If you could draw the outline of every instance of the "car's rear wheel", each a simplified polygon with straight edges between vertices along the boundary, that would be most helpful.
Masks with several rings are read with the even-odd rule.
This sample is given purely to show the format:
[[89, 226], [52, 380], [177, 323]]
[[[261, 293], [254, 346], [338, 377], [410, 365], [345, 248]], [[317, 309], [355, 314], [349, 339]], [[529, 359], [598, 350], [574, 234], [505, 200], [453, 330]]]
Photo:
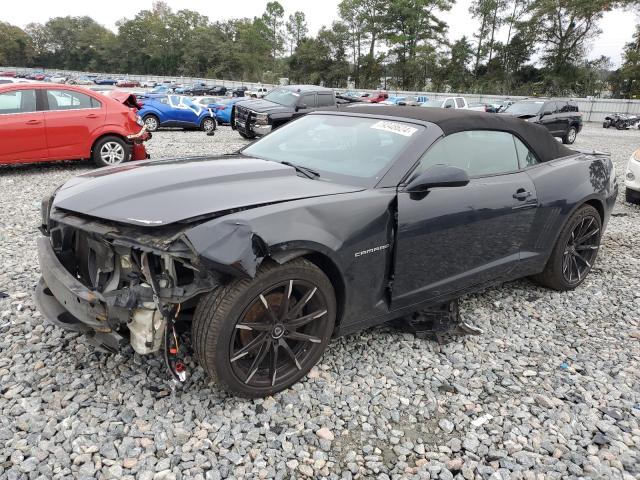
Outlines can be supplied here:
[[130, 147], [121, 138], [113, 136], [108, 136], [99, 140], [95, 145], [93, 149], [93, 159], [97, 166], [101, 167], [108, 166], [118, 165], [130, 159], [131, 154]]
[[202, 298], [197, 306], [192, 326], [192, 339], [197, 358], [207, 374], [224, 388], [234, 393], [250, 397], [266, 396], [287, 388], [302, 378], [319, 360], [331, 337], [336, 317], [336, 303], [333, 289], [328, 277], [316, 266], [305, 259], [298, 259], [284, 265], [266, 264], [259, 269], [254, 279], [241, 279], [219, 288]]
[[202, 120], [200, 127], [202, 131], [208, 132], [216, 129], [216, 123], [215, 119], [211, 118], [206, 118]]
[[239, 130], [238, 131], [238, 132], [242, 138], [247, 139], [253, 139], [256, 137], [255, 134], [252, 133], [250, 134], [245, 133]]
[[567, 132], [562, 138], [563, 145], [564, 144], [572, 144], [575, 142], [577, 135], [577, 130], [575, 126], [571, 126]]
[[151, 115], [146, 115], [143, 119], [143, 121], [148, 131], [154, 132], [155, 131], [159, 128], [159, 124], [160, 124], [158, 117], [154, 115], [150, 114]]
[[602, 229], [602, 221], [600, 215], [596, 209], [589, 205], [582, 205], [570, 218], [562, 230], [545, 268], [541, 274], [534, 276], [534, 280], [544, 286], [562, 291], [570, 290], [575, 288], [582, 283], [590, 271], [595, 262], [600, 245]]

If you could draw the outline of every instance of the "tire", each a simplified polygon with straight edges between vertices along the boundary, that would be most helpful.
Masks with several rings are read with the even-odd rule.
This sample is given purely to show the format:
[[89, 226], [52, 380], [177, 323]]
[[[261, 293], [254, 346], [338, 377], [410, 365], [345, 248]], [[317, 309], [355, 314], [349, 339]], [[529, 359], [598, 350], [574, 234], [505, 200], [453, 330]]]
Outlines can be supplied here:
[[207, 132], [212, 131], [216, 129], [216, 120], [210, 117], [207, 117], [202, 120], [200, 127], [201, 130]]
[[610, 122], [608, 121], [604, 121], [603, 124], [603, 128], [608, 129], [610, 126]]
[[626, 202], [631, 204], [640, 205], [640, 192], [626, 188], [625, 193], [625, 198]]
[[575, 126], [571, 126], [567, 132], [562, 138], [562, 143], [565, 144], [572, 144], [575, 142], [577, 135], [577, 130]]
[[143, 121], [148, 131], [153, 132], [157, 131], [160, 125], [159, 118], [155, 115], [151, 114], [144, 116]]
[[92, 152], [92, 158], [95, 164], [99, 167], [111, 166], [118, 165], [130, 160], [131, 154], [131, 148], [125, 141], [118, 137], [114, 136], [106, 136], [98, 141], [94, 146]]
[[[198, 361], [209, 376], [224, 389], [239, 395], [253, 398], [266, 396], [288, 388], [306, 375], [321, 357], [332, 335], [336, 314], [336, 301], [331, 282], [319, 268], [305, 259], [297, 259], [282, 265], [271, 263], [261, 265], [254, 279], [238, 279], [202, 297], [197, 305], [192, 325], [192, 341]], [[283, 306], [295, 319], [282, 321], [279, 311]], [[305, 323], [294, 327], [294, 322], [304, 318]], [[276, 369], [272, 368], [275, 356]], [[271, 310], [266, 311], [265, 302]]]
[[624, 122], [620, 121], [618, 121], [617, 123], [616, 121], [615, 128], [618, 130], [622, 130], [626, 129], [626, 126]]
[[[596, 209], [589, 205], [584, 205], [578, 208], [563, 227], [543, 272], [533, 277], [534, 281], [546, 287], [561, 291], [572, 290], [582, 283], [590, 271], [595, 262], [600, 245], [602, 230], [602, 221], [600, 215]], [[578, 243], [573, 241], [584, 237], [584, 242]]]
[[253, 134], [248, 134], [243, 132], [239, 130], [238, 131], [238, 132], [242, 138], [247, 139], [253, 139], [257, 136], [256, 135], [252, 133]]

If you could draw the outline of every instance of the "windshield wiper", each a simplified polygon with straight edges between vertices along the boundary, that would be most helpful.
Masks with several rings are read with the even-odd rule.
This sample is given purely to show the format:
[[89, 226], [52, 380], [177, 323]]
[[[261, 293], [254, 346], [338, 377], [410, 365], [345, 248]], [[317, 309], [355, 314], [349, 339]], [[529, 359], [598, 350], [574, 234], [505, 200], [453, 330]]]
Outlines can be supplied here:
[[296, 171], [301, 173], [310, 179], [315, 179], [321, 176], [320, 175], [317, 171], [316, 171], [307, 167], [300, 166], [287, 161], [282, 161], [281, 164], [289, 166], [294, 168]]

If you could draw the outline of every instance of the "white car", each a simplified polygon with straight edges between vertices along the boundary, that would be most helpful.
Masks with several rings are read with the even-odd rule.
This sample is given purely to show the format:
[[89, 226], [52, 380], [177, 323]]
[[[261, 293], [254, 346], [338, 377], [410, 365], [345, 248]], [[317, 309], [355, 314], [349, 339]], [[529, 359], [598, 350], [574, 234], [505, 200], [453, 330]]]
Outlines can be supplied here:
[[449, 97], [447, 98], [434, 100], [430, 100], [422, 104], [421, 107], [440, 108], [466, 109], [468, 109], [468, 103], [464, 97]]
[[53, 75], [55, 76], [51, 76], [49, 80], [50, 80], [51, 83], [62, 84], [66, 83], [66, 82], [68, 78], [67, 76], [59, 75]]
[[632, 154], [628, 162], [625, 174], [626, 198], [627, 203], [640, 204], [640, 149], [636, 149]]
[[265, 87], [257, 87], [257, 88], [246, 91], [245, 92], [245, 96], [257, 98], [263, 98], [269, 91], [269, 89]]

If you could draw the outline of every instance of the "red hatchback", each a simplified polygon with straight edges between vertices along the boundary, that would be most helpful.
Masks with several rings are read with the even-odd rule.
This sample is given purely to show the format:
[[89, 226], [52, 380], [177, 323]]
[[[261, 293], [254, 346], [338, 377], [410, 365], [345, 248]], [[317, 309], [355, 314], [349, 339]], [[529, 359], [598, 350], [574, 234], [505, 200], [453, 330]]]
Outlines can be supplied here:
[[116, 165], [129, 160], [139, 160], [148, 158], [143, 142], [150, 137], [136, 113], [136, 109], [120, 101], [83, 88], [64, 85], [36, 84], [0, 84], [0, 164], [4, 164], [92, 158], [98, 166]]

